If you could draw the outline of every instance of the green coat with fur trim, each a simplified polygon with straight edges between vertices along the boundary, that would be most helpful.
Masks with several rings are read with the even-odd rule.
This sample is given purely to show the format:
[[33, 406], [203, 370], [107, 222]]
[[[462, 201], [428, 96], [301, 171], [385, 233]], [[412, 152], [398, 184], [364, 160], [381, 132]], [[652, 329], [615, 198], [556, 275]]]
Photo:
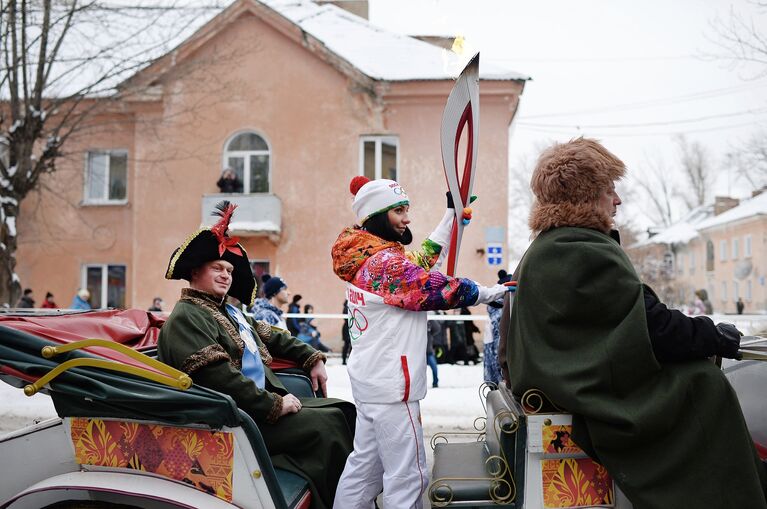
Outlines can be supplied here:
[[251, 415], [258, 425], [275, 467], [294, 472], [309, 480], [313, 493], [313, 507], [321, 509], [332, 506], [336, 487], [347, 458], [353, 447], [353, 436], [356, 413], [353, 404], [341, 400], [326, 398], [301, 398], [302, 408], [299, 412], [280, 417], [282, 398], [288, 392], [269, 366], [273, 356], [294, 361], [308, 373], [313, 365], [324, 360], [324, 355], [302, 342], [290, 336], [289, 332], [270, 326], [264, 322], [250, 320], [264, 365], [266, 381], [265, 389], [261, 390], [240, 371], [244, 346], [237, 326], [213, 296], [189, 288], [182, 290], [182, 297], [161, 329], [158, 341], [158, 359], [189, 374], [196, 384], [213, 389], [231, 396], [239, 407]]
[[706, 360], [660, 364], [654, 356], [646, 322], [642, 286], [630, 262], [618, 243], [607, 235], [589, 228], [561, 227], [545, 231], [535, 239], [522, 261], [508, 334], [507, 356], [513, 391], [519, 395], [534, 387], [544, 392], [553, 403], [573, 414], [573, 437], [576, 443], [607, 468], [636, 509], [682, 509], [767, 508], [765, 471], [756, 454], [735, 393], [721, 371], [713, 363]]

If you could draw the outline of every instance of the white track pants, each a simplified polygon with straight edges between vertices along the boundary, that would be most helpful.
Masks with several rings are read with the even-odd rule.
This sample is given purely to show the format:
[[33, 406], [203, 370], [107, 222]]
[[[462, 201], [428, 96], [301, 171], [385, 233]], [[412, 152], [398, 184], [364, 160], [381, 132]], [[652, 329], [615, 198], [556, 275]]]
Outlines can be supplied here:
[[354, 450], [348, 458], [336, 492], [334, 509], [371, 509], [378, 494], [383, 490], [384, 509], [422, 509], [422, 494], [428, 487], [428, 480], [419, 401], [389, 404], [356, 403], [357, 411]]

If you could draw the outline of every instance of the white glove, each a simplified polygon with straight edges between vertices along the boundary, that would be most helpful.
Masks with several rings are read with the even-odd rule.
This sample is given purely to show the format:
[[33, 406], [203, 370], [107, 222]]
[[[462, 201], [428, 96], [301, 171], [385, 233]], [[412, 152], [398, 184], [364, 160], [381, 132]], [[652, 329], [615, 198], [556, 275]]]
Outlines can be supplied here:
[[433, 266], [431, 270], [440, 270], [441, 267], [449, 251], [453, 219], [455, 218], [455, 213], [453, 209], [447, 209], [440, 222], [428, 238], [442, 247], [440, 254], [437, 261]]
[[497, 284], [491, 287], [488, 287], [477, 285], [479, 293], [478, 298], [475, 304], [488, 304], [496, 301], [504, 296], [506, 292], [510, 290], [510, 288], [502, 284]]
[[452, 209], [447, 209], [439, 223], [433, 232], [429, 235], [429, 239], [443, 247], [443, 252], [446, 252], [449, 248], [453, 220], [455, 217], [455, 211]]

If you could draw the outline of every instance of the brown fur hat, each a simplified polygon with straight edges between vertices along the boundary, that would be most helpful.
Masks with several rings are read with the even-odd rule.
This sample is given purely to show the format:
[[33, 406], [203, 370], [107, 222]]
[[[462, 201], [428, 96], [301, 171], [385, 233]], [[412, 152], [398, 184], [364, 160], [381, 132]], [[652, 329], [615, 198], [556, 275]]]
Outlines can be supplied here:
[[535, 167], [531, 180], [531, 188], [535, 198], [529, 219], [529, 225], [535, 236], [554, 227], [569, 226], [590, 228], [609, 233], [614, 219], [596, 206], [602, 192], [625, 174], [625, 164], [596, 140], [581, 137], [565, 143], [557, 143], [542, 152]]

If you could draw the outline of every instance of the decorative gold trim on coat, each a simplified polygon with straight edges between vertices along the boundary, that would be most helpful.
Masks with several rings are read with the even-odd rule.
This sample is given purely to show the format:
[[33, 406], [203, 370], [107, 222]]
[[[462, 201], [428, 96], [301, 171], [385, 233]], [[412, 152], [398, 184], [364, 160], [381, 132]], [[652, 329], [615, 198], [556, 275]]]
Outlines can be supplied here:
[[271, 393], [275, 399], [272, 408], [266, 418], [266, 422], [272, 424], [276, 423], [280, 417], [282, 412], [283, 402], [283, 397], [275, 393]]
[[262, 341], [268, 341], [271, 337], [272, 332], [272, 328], [266, 321], [258, 320], [254, 320], [255, 325], [255, 329]]
[[194, 373], [202, 368], [219, 361], [224, 360], [230, 363], [233, 361], [221, 345], [217, 344], [206, 346], [191, 355], [182, 363], [181, 370], [190, 375]]
[[304, 363], [302, 367], [303, 370], [309, 372], [313, 368], [316, 363], [320, 361], [325, 362], [327, 361], [327, 357], [321, 352], [315, 351]]
[[182, 291], [182, 296], [180, 300], [194, 304], [208, 311], [217, 323], [218, 322], [224, 328], [227, 334], [235, 344], [238, 350], [237, 359], [231, 359], [231, 364], [239, 370], [241, 370], [242, 364], [242, 358], [245, 345], [238, 331], [232, 323], [223, 313], [213, 300], [213, 296], [193, 289], [188, 288]]
[[[201, 307], [211, 313], [212, 317], [226, 330], [227, 334], [232, 340], [238, 348], [238, 358], [232, 360], [231, 364], [240, 371], [242, 366], [242, 358], [245, 346], [238, 329], [229, 319], [221, 309], [213, 295], [190, 288], [186, 288], [182, 290], [181, 301], [185, 301]], [[267, 366], [271, 365], [273, 358], [266, 347], [258, 338], [254, 337], [258, 347], [259, 354], [263, 363]], [[271, 335], [271, 327], [264, 322], [256, 321], [256, 332], [261, 339], [266, 334]], [[269, 331], [265, 332], [264, 327]]]

